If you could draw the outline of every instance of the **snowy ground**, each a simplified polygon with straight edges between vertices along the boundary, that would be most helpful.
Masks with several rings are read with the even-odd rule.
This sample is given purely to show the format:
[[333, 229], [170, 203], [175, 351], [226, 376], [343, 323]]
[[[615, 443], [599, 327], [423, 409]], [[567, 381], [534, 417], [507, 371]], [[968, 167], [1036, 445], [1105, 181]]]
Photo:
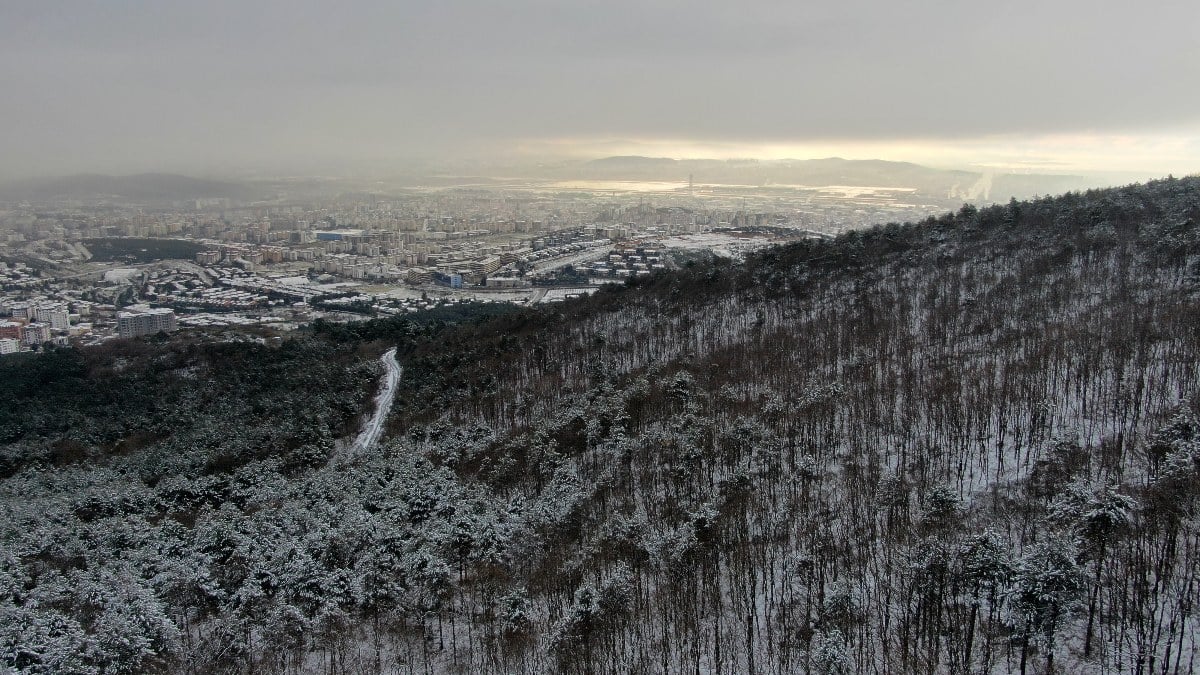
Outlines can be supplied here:
[[739, 258], [747, 252], [769, 246], [775, 243], [765, 237], [739, 237], [718, 233], [680, 235], [662, 239], [657, 242], [658, 246], [665, 249], [692, 250], [707, 250], [717, 256], [729, 258]]
[[353, 443], [347, 450], [343, 456], [346, 460], [354, 458], [371, 449], [378, 441], [382, 433], [384, 424], [392, 405], [402, 373], [402, 369], [396, 358], [396, 348], [392, 347], [380, 359], [386, 370], [379, 392], [375, 399], [375, 410]]
[[554, 288], [547, 290], [538, 302], [544, 303], [557, 302], [594, 293], [598, 290], [598, 287], [573, 287], [571, 288]]

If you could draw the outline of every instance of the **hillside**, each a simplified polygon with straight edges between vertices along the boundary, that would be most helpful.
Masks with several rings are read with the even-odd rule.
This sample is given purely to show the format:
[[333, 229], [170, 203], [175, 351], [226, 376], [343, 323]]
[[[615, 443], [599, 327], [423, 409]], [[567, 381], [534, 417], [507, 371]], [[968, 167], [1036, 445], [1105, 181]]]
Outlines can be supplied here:
[[[0, 663], [22, 672], [717, 672], [721, 673], [1080, 672], [1195, 672], [1200, 555], [1200, 179], [1189, 178], [976, 209], [771, 249], [740, 263], [703, 263], [562, 305], [505, 314], [324, 324], [276, 349], [250, 344], [121, 343], [107, 351], [60, 351], [1, 363], [0, 440], [5, 443], [0, 522]], [[393, 345], [404, 368], [383, 448], [349, 464], [329, 460], [367, 412], [379, 354]]]

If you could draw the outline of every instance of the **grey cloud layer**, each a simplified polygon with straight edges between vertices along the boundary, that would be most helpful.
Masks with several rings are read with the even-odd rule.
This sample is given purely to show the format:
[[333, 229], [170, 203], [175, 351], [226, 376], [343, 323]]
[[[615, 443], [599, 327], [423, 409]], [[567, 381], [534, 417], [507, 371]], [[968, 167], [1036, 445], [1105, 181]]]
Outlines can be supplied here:
[[954, 137], [1000, 133], [1082, 131], [1154, 127], [1200, 120], [1200, 2], [1026, 2], [758, 2], [409, 2], [331, 3], [291, 2], [9, 2], [0, 9], [0, 89], [4, 94], [0, 155], [9, 174], [26, 167], [115, 166], [252, 160], [262, 157], [372, 157], [443, 152], [469, 153], [476, 144], [542, 137], [668, 137], [689, 139], [797, 141], [828, 138]]

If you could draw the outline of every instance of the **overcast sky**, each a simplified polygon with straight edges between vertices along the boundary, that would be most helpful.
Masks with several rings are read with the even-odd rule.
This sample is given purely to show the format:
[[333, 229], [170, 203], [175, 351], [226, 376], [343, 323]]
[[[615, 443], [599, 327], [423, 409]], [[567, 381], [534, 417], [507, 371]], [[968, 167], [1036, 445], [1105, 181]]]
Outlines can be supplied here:
[[584, 156], [634, 153], [673, 156], [875, 156], [947, 165], [989, 164], [1015, 167], [1129, 169], [1181, 174], [1200, 171], [1200, 1], [1120, 2], [1097, 0], [974, 2], [961, 0], [776, 2], [497, 0], [312, 3], [303, 0], [178, 2], [13, 0], [0, 5], [0, 175], [167, 170], [201, 173], [235, 169], [312, 170], [321, 166], [376, 165], [413, 158]]

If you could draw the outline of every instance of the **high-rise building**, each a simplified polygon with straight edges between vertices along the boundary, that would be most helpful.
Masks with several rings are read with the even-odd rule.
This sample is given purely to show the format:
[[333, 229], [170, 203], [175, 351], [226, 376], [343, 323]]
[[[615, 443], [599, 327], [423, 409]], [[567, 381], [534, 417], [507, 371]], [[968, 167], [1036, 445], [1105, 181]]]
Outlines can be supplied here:
[[118, 337], [127, 338], [155, 334], [161, 331], [170, 332], [176, 330], [177, 326], [175, 313], [171, 310], [166, 308], [157, 308], [139, 307], [118, 313]]
[[48, 324], [52, 330], [65, 330], [69, 329], [70, 323], [70, 313], [68, 307], [61, 305], [40, 305], [35, 308], [34, 313], [36, 321]]
[[0, 355], [14, 353], [18, 352], [20, 349], [20, 341], [15, 339], [7, 338], [0, 338]]
[[32, 323], [25, 325], [22, 329], [22, 341], [29, 346], [41, 344], [51, 339], [51, 334], [49, 325], [41, 323]]

